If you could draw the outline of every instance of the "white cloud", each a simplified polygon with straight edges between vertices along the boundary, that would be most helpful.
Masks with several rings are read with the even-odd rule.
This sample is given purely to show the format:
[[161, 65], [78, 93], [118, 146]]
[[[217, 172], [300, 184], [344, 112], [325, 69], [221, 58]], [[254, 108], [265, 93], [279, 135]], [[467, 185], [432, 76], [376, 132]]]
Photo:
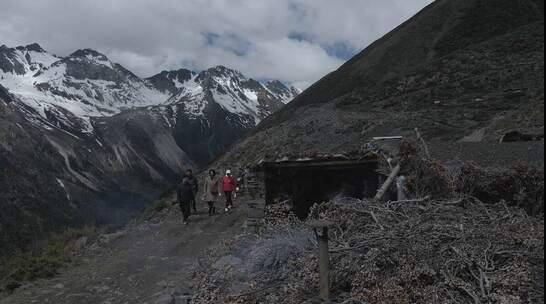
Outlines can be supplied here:
[[[183, 67], [199, 70], [222, 64], [239, 70], [254, 78], [274, 78], [301, 85], [309, 85], [340, 65], [344, 61], [325, 49], [329, 46], [344, 45], [349, 49], [360, 50], [417, 12], [433, 0], [183, 0], [94, 0], [3, 0], [0, 12], [0, 42], [12, 46], [37, 42], [47, 49], [60, 55], [67, 55], [77, 49], [89, 47], [105, 53], [140, 76], [148, 76], [165, 69], [177, 69]], [[288, 37], [299, 37], [299, 41]]]

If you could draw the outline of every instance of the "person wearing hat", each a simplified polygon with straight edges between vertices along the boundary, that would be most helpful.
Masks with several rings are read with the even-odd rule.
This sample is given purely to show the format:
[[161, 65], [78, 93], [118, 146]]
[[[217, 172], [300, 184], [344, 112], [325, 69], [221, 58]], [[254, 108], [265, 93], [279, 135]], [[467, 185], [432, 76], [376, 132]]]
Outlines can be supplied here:
[[231, 209], [233, 208], [233, 195], [236, 190], [237, 186], [236, 180], [235, 179], [232, 175], [232, 174], [231, 170], [227, 170], [226, 173], [221, 182], [221, 189], [226, 198], [226, 206], [225, 211], [227, 212]]

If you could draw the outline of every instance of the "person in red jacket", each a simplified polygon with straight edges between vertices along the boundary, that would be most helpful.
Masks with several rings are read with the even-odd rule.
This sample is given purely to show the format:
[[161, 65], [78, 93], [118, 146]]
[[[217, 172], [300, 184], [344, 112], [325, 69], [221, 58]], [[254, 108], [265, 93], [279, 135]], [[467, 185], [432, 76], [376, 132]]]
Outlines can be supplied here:
[[236, 193], [237, 186], [236, 181], [232, 174], [231, 170], [227, 170], [226, 173], [221, 182], [221, 189], [224, 194], [226, 198], [226, 206], [225, 211], [227, 212], [231, 209], [233, 208], [233, 196], [235, 191]]

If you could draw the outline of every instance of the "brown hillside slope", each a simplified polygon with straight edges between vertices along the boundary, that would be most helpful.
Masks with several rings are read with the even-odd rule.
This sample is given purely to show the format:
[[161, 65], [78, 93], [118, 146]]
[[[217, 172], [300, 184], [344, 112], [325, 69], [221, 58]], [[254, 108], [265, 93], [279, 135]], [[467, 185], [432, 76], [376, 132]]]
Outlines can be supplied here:
[[[539, 135], [544, 133], [544, 2], [537, 0], [439, 0], [370, 46], [339, 69], [315, 84], [284, 109], [264, 121], [252, 135], [221, 158], [217, 165], [254, 162], [268, 155], [303, 152], [313, 150], [324, 152], [338, 152], [356, 149], [373, 136], [412, 134], [414, 128], [419, 127], [427, 139], [445, 144], [470, 145], [472, 149], [490, 150], [506, 132], [513, 131]], [[543, 145], [542, 141], [537, 143], [513, 144], [515, 151], [542, 163]], [[500, 150], [512, 155], [510, 144], [503, 144]]]

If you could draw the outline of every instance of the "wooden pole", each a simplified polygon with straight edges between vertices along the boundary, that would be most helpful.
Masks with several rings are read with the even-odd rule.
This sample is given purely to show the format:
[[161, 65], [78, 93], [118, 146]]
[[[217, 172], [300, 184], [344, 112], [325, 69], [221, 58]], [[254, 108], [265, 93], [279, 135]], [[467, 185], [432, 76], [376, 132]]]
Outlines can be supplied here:
[[[313, 228], [318, 239], [319, 245], [319, 279], [320, 297], [323, 301], [328, 302], [330, 301], [330, 257], [328, 241], [329, 241], [328, 232], [328, 228], [334, 224], [328, 221], [314, 220], [310, 220], [307, 224]], [[322, 229], [322, 233], [320, 236], [316, 230]]]
[[384, 137], [373, 137], [373, 140], [379, 141], [380, 140], [399, 140], [403, 139], [403, 136], [388, 136]]
[[422, 143], [427, 159], [431, 160], [431, 157], [429, 149], [427, 145], [418, 128], [415, 128], [415, 131], [417, 135], [418, 140]]
[[381, 200], [401, 170], [401, 167], [399, 163], [392, 171], [391, 173], [385, 182], [382, 186], [377, 193], [375, 197], [376, 200]]
[[329, 255], [328, 234], [328, 227], [323, 227], [323, 231], [321, 236], [319, 238], [319, 253], [320, 275], [320, 296], [323, 301], [330, 301], [330, 259]]
[[402, 175], [403, 176], [398, 177], [397, 184], [396, 182], [397, 188], [397, 200], [399, 201], [407, 200], [405, 190], [406, 181], [406, 177]]

